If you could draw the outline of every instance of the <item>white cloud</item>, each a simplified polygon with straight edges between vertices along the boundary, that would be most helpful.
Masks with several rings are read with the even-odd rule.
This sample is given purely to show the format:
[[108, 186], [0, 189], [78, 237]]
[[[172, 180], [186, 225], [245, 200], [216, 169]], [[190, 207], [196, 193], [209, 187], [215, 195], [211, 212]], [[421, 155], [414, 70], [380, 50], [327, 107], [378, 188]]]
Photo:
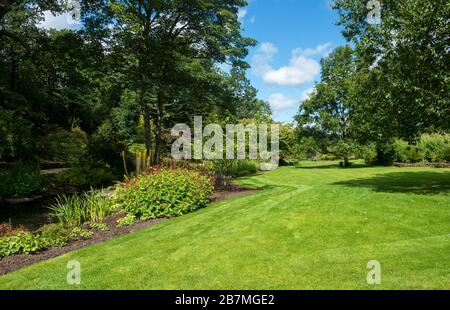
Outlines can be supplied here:
[[313, 48], [300, 49], [300, 48], [294, 50], [293, 53], [302, 55], [306, 57], [316, 56], [318, 55], [323, 56], [327, 56], [331, 51], [331, 47], [330, 49], [331, 43], [329, 42], [327, 43], [318, 45], [317, 47]]
[[250, 23], [255, 23], [256, 21], [256, 16], [252, 16], [250, 19]]
[[44, 21], [43, 21], [38, 25], [40, 28], [49, 29], [55, 29], [59, 30], [66, 29], [72, 29], [76, 27], [76, 25], [80, 25], [80, 22], [74, 19], [71, 14], [67, 13], [62, 14], [54, 16], [50, 11], [45, 11], [44, 14]]
[[264, 42], [266, 43], [262, 43], [259, 49], [260, 51], [263, 55], [261, 56], [266, 56], [271, 58], [272, 56], [278, 52], [278, 48], [276, 46], [269, 42]]
[[254, 73], [262, 78], [265, 83], [270, 84], [288, 86], [297, 86], [314, 81], [315, 77], [320, 73], [320, 63], [312, 57], [318, 56], [323, 57], [330, 53], [330, 47], [331, 43], [321, 44], [314, 48], [300, 49], [301, 48], [293, 49], [289, 65], [281, 67], [277, 69], [273, 68], [270, 63], [278, 50], [272, 43], [263, 43], [259, 49], [258, 53], [253, 57], [253, 69]]
[[239, 9], [238, 12], [238, 18], [241, 22], [247, 14], [247, 10], [245, 9]]
[[315, 87], [311, 87], [302, 92], [300, 100], [302, 101], [302, 102], [311, 98], [311, 96], [315, 94], [316, 92], [316, 91]]
[[295, 106], [295, 100], [292, 99], [280, 93], [276, 93], [269, 96], [268, 101], [273, 111], [277, 112], [278, 111], [285, 110], [291, 108]]

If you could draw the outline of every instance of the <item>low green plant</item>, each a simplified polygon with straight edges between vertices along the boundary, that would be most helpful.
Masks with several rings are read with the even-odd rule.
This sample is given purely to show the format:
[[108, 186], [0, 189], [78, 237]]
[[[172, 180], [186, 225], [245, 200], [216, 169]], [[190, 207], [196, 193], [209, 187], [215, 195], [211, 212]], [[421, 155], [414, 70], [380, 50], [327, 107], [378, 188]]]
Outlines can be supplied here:
[[70, 237], [73, 238], [77, 238], [79, 237], [84, 239], [88, 239], [92, 237], [94, 233], [92, 231], [79, 227], [75, 227], [71, 232]]
[[216, 180], [216, 185], [220, 187], [221, 186], [228, 186], [231, 182], [231, 178], [233, 174], [233, 166], [234, 160], [232, 160], [224, 158], [224, 159], [213, 160], [212, 163], [212, 170], [214, 173]]
[[259, 169], [259, 165], [256, 161], [248, 160], [236, 160], [232, 162], [231, 171], [231, 175], [235, 177], [243, 176], [251, 174], [257, 173]]
[[122, 227], [130, 226], [136, 223], [137, 221], [137, 220], [136, 216], [131, 214], [127, 214], [126, 216], [117, 220], [117, 227], [121, 228]]
[[11, 167], [0, 169], [0, 198], [26, 197], [48, 191], [47, 190], [45, 177], [41, 175], [38, 167], [34, 165], [20, 162]]
[[108, 215], [112, 213], [112, 207], [110, 201], [102, 195], [101, 191], [95, 190], [91, 190], [80, 195], [62, 195], [57, 197], [56, 201], [50, 208], [58, 219], [60, 223], [68, 227], [73, 227], [78, 226], [86, 222], [100, 222]]
[[122, 206], [124, 210], [140, 219], [147, 219], [178, 216], [188, 213], [200, 208], [206, 207], [213, 192], [213, 186], [210, 178], [203, 175], [195, 171], [190, 171], [182, 169], [161, 169], [150, 174], [139, 176], [131, 180], [127, 183], [118, 187], [115, 196], [115, 200]]
[[92, 229], [96, 229], [100, 231], [108, 231], [109, 229], [109, 227], [104, 223], [90, 223], [89, 225]]
[[59, 224], [49, 224], [42, 226], [38, 231], [37, 229], [37, 234], [46, 242], [48, 247], [60, 247], [66, 245], [68, 241], [69, 237], [69, 232], [63, 225]]
[[34, 235], [28, 232], [23, 232], [13, 236], [8, 236], [0, 238], [0, 257], [3, 257], [16, 254], [30, 254], [35, 253], [50, 246], [48, 240], [38, 235]]

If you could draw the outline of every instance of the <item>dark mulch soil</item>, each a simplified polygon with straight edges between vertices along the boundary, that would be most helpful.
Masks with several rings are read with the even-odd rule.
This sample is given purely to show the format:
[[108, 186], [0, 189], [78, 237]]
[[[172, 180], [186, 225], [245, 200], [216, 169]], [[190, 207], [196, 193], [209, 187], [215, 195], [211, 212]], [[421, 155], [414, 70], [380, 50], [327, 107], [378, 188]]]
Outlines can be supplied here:
[[[118, 236], [138, 231], [145, 228], [167, 220], [167, 218], [163, 219], [157, 219], [137, 222], [133, 225], [121, 228], [116, 227], [118, 219], [124, 217], [126, 214], [120, 213], [106, 218], [104, 222], [109, 228], [109, 231], [102, 231], [89, 229], [95, 233], [90, 239], [71, 239], [67, 245], [59, 248], [51, 248], [32, 255], [23, 254], [8, 256], [0, 259], [0, 275], [8, 273], [38, 262], [59, 256], [68, 252], [85, 247], [86, 246], [109, 240]], [[229, 185], [227, 188], [217, 189], [210, 202], [216, 202], [238, 196], [256, 192], [256, 190], [247, 189], [234, 185]]]
[[0, 259], [0, 275], [8, 273], [38, 262], [59, 256], [68, 252], [85, 247], [86, 246], [109, 240], [118, 236], [134, 232], [167, 220], [168, 219], [157, 219], [138, 222], [133, 225], [125, 227], [116, 227], [118, 218], [124, 217], [124, 213], [118, 214], [109, 217], [105, 220], [105, 224], [109, 226], [109, 231], [91, 230], [95, 233], [90, 239], [83, 239], [79, 238], [70, 240], [66, 246], [48, 249], [33, 255], [22, 254], [9, 256]]
[[214, 194], [211, 199], [212, 202], [216, 202], [234, 197], [239, 196], [240, 196], [252, 193], [257, 192], [257, 190], [240, 187], [236, 185], [232, 184], [231, 184], [224, 188], [218, 188]]

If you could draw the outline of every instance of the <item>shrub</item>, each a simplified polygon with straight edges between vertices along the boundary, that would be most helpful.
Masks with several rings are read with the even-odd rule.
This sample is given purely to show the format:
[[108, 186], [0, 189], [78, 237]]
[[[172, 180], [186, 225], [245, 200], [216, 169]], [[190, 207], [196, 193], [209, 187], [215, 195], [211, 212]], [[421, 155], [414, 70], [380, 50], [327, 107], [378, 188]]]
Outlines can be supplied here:
[[42, 158], [48, 160], [68, 162], [74, 163], [80, 159], [86, 154], [88, 141], [86, 133], [79, 128], [73, 128], [70, 132], [61, 128], [57, 127], [38, 141], [38, 150]]
[[54, 176], [54, 181], [57, 183], [69, 184], [77, 186], [84, 188], [94, 187], [113, 184], [118, 179], [111, 170], [110, 166], [102, 161], [92, 159], [88, 158], [89, 159], [84, 159], [78, 162], [69, 170], [63, 173]]
[[450, 143], [446, 145], [445, 146], [443, 150], [444, 159], [446, 162], [450, 162]]
[[424, 162], [437, 163], [450, 161], [450, 134], [423, 134], [420, 138], [417, 144], [409, 143], [400, 139], [395, 140], [394, 143], [395, 156], [394, 157], [395, 161], [405, 163], [413, 163]]
[[446, 161], [445, 154], [447, 149], [450, 145], [450, 135], [438, 134], [423, 134], [420, 139], [418, 144], [418, 148], [422, 150], [422, 158], [424, 161], [436, 163], [437, 162], [442, 162]]
[[25, 197], [47, 191], [45, 177], [40, 175], [39, 168], [33, 165], [20, 162], [11, 167], [0, 170], [0, 198]]
[[374, 144], [369, 144], [362, 147], [361, 148], [360, 153], [360, 157], [364, 159], [364, 162], [368, 165], [375, 165], [377, 161], [377, 154], [376, 145]]
[[139, 176], [117, 189], [115, 196], [118, 203], [130, 214], [144, 220], [155, 218], [177, 216], [193, 211], [200, 208], [206, 207], [213, 192], [213, 187], [209, 178], [197, 172], [180, 169], [161, 169], [150, 174]]
[[89, 221], [96, 222], [102, 221], [105, 217], [113, 212], [110, 201], [102, 195], [101, 191], [92, 190], [79, 195], [62, 195], [57, 197], [56, 201], [50, 208], [61, 224], [70, 227], [74, 227]]
[[396, 139], [393, 144], [395, 153], [394, 158], [395, 161], [406, 163], [410, 162], [409, 146], [408, 142], [405, 141], [400, 139]]

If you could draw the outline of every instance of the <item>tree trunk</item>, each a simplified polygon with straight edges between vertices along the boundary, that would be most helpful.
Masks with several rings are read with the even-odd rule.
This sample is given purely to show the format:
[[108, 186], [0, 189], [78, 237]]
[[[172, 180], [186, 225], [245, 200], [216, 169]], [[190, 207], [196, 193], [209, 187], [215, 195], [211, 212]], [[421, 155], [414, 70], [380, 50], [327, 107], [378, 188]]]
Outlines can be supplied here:
[[346, 168], [350, 166], [349, 159], [346, 157], [344, 157], [344, 167]]
[[163, 111], [163, 96], [161, 92], [161, 91], [158, 92], [157, 101], [157, 108], [155, 120], [155, 150], [153, 158], [153, 163], [154, 165], [158, 165], [160, 160], [160, 155], [162, 138], [161, 137], [162, 133]]
[[144, 90], [141, 90], [140, 93], [140, 99], [139, 97], [140, 105], [142, 110], [144, 122], [145, 139], [146, 151], [146, 160], [151, 156], [152, 146], [151, 125], [151, 119], [150, 114], [149, 107], [146, 101], [145, 100], [145, 95]]

